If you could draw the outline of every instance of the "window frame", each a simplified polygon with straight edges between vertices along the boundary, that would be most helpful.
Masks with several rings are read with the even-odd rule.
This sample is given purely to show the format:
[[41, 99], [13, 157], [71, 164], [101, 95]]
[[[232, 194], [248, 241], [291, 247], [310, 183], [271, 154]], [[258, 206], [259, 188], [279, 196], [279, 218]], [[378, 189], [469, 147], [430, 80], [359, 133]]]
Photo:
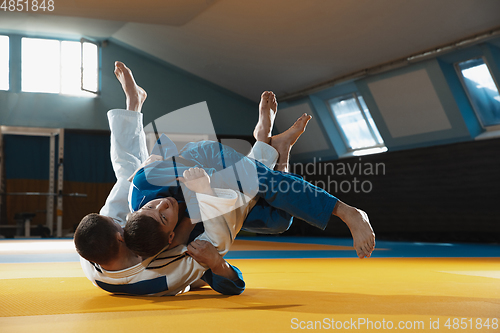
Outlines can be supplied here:
[[7, 52], [7, 56], [8, 60], [7, 65], [7, 89], [0, 89], [0, 91], [8, 92], [11, 91], [12, 85], [11, 86], [10, 74], [11, 76], [10, 65], [12, 60], [11, 57], [11, 47], [10, 42], [11, 44], [11, 39], [10, 35], [5, 34], [1, 34], [0, 36], [5, 37], [7, 37], [7, 47], [8, 45]]
[[[91, 43], [96, 45], [98, 49], [97, 50], [97, 91], [93, 91], [85, 89], [83, 89], [83, 60], [81, 57], [80, 64], [80, 88], [82, 92], [86, 92], [91, 94], [94, 96], [77, 95], [69, 94], [61, 92], [61, 81], [60, 83], [58, 92], [36, 92], [26, 91], [22, 90], [22, 73], [21, 76], [21, 88], [20, 92], [25, 93], [39, 93], [56, 94], [73, 97], [81, 97], [94, 98], [100, 95], [100, 65], [100, 44], [94, 41], [89, 40], [85, 38], [81, 38], [80, 40], [57, 38], [32, 36], [24, 35], [20, 37], [21, 45], [24, 38], [35, 39], [47, 40], [51, 40], [58, 41], [60, 46], [60, 55], [61, 53], [61, 46], [62, 42], [69, 42], [80, 43], [80, 53], [83, 57], [83, 39], [87, 43]], [[19, 67], [22, 72], [22, 62], [20, 59]], [[59, 66], [62, 70], [61, 63], [62, 65], [62, 58], [60, 58]], [[21, 52], [20, 51], [21, 58], [24, 51], [21, 46]], [[60, 76], [62, 76], [62, 72], [59, 72]]]
[[[326, 102], [329, 112], [340, 135], [346, 148], [346, 152], [349, 154], [354, 152], [376, 148], [386, 148], [385, 142], [382, 137], [382, 143], [378, 143], [376, 134], [369, 121], [359, 100], [359, 96], [362, 96], [357, 92], [354, 92], [346, 94], [340, 95], [327, 99]], [[353, 148], [349, 145], [347, 137], [343, 129], [340, 125], [333, 110], [331, 106], [331, 101], [335, 99], [348, 99], [350, 98], [354, 98], [359, 109], [368, 128], [373, 139], [376, 143], [375, 145], [365, 147]]]
[[489, 73], [496, 87], [498, 92], [500, 93], [500, 86], [497, 80], [491, 71], [490, 66], [485, 56], [481, 55], [482, 56], [478, 56], [458, 61], [454, 63], [454, 67], [460, 81], [470, 104], [482, 128], [487, 131], [500, 130], [500, 124], [490, 125], [486, 125], [484, 124], [479, 111], [478, 112], [477, 107], [475, 104], [465, 83], [465, 78], [458, 64], [477, 59], [482, 59], [484, 63], [487, 67]]
[[[100, 50], [99, 47], [99, 43], [93, 41], [86, 38], [81, 38], [80, 41], [80, 47], [81, 55], [80, 62], [81, 64], [80, 69], [81, 73], [80, 76], [81, 90], [84, 91], [91, 93], [97, 96], [98, 95], [100, 94], [100, 59], [99, 54]], [[84, 88], [84, 65], [83, 67], [84, 58], [83, 53], [84, 55], [83, 47], [84, 43], [88, 43], [96, 45], [97, 49], [97, 90], [95, 91], [89, 90]]]

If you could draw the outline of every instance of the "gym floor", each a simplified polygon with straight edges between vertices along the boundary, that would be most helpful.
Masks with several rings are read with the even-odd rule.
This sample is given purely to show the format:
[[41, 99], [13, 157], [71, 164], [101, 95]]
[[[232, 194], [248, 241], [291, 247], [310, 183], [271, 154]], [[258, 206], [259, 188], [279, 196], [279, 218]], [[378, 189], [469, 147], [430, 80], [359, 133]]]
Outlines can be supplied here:
[[356, 259], [349, 239], [276, 237], [257, 237], [253, 238], [238, 238], [225, 259], [242, 270], [247, 286], [246, 292], [238, 296], [223, 296], [205, 287], [176, 297], [135, 297], [111, 295], [95, 287], [84, 276], [71, 239], [43, 240], [24, 239], [0, 240], [0, 328], [1, 333], [44, 332], [194, 332], [281, 332], [323, 330], [390, 331], [394, 330], [482, 332], [499, 331], [500, 309], [500, 246], [480, 244], [419, 243], [379, 241], [371, 259]]

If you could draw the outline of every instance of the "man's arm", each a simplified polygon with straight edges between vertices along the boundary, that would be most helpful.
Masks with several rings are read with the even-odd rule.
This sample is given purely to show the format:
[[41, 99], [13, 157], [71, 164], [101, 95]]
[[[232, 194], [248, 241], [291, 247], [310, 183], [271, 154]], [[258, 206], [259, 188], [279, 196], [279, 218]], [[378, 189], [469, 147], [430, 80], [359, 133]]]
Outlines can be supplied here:
[[245, 283], [241, 272], [238, 268], [227, 263], [210, 242], [199, 240], [195, 240], [188, 245], [188, 254], [199, 263], [210, 268], [208, 269], [202, 277], [202, 280], [206, 282], [216, 291], [225, 295], [240, 295], [245, 289]]
[[[200, 210], [204, 225], [205, 231], [196, 239], [206, 241], [211, 243], [217, 248], [217, 252], [223, 255], [227, 252], [241, 226], [243, 219], [232, 209], [239, 198], [235, 191], [229, 190], [214, 189], [216, 196], [197, 194]], [[179, 293], [185, 291], [187, 286], [200, 279], [204, 274], [207, 269], [207, 267], [199, 263], [192, 257], [186, 254], [187, 247], [181, 245], [161, 253], [156, 257], [151, 258], [145, 262], [149, 271], [155, 271], [165, 276], [168, 284], [168, 290], [160, 295], [174, 295]], [[219, 277], [214, 274], [211, 278], [223, 280], [226, 282], [214, 282], [215, 290], [224, 294], [237, 294], [243, 292], [244, 283], [240, 277], [238, 284], [241, 292], [230, 292], [228, 287], [224, 283], [233, 284], [232, 280], [223, 277]]]
[[236, 267], [228, 264], [228, 269], [235, 273], [237, 277], [236, 279], [229, 279], [225, 277], [218, 275], [214, 274], [210, 269], [205, 272], [201, 279], [210, 285], [213, 290], [224, 295], [239, 295], [243, 293], [246, 286], [241, 271]]
[[178, 179], [190, 190], [196, 192], [196, 196], [198, 200], [202, 219], [205, 227], [205, 232], [199, 238], [203, 241], [209, 241], [215, 246], [222, 255], [226, 253], [240, 229], [244, 220], [244, 216], [239, 216], [237, 211], [235, 210], [237, 201], [242, 199], [240, 194], [232, 190], [212, 189], [210, 185], [210, 178], [207, 174], [204, 169], [195, 167], [184, 171], [183, 176]]
[[214, 274], [218, 275], [227, 279], [233, 280], [237, 280], [238, 276], [234, 270], [232, 270], [230, 266], [223, 258], [218, 252], [216, 248], [209, 242], [201, 240], [195, 240], [188, 245], [188, 249], [187, 253], [199, 263], [206, 266], [210, 268]]

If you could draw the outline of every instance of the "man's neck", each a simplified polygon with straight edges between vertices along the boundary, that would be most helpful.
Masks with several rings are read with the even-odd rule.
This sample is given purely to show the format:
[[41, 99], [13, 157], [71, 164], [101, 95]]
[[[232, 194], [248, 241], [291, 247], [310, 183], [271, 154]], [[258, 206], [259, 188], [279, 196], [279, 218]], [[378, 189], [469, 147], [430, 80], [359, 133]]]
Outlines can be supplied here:
[[128, 249], [123, 246], [120, 246], [118, 255], [116, 259], [112, 261], [105, 265], [101, 265], [102, 268], [108, 271], [116, 271], [123, 270], [130, 267], [134, 266], [141, 262], [142, 262], [142, 258], [138, 256]]
[[191, 219], [187, 217], [183, 217], [178, 223], [174, 231], [175, 235], [173, 240], [169, 247], [169, 248], [173, 248], [179, 245], [187, 245], [188, 240], [191, 233], [194, 228], [195, 225], [191, 222]]

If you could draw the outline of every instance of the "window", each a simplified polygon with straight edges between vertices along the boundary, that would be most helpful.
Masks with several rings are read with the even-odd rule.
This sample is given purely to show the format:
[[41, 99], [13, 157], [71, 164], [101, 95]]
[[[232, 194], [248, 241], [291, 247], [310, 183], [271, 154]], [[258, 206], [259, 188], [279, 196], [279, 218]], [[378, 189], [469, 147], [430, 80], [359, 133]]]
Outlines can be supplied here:
[[458, 63], [457, 66], [462, 76], [464, 86], [470, 101], [483, 126], [486, 127], [500, 124], [500, 98], [498, 88], [494, 80], [488, 67], [483, 58], [477, 58]]
[[9, 90], [9, 36], [0, 36], [0, 90]]
[[349, 95], [339, 97], [329, 100], [329, 103], [332, 114], [339, 128], [345, 143], [349, 151], [356, 151], [367, 148], [379, 148], [367, 152], [372, 153], [386, 151], [383, 140], [361, 95], [354, 93]]
[[98, 48], [96, 44], [82, 40], [82, 57], [81, 61], [82, 75], [81, 88], [86, 91], [97, 93], [98, 91]]
[[60, 89], [60, 42], [56, 40], [33, 39], [29, 38], [22, 38], [22, 55], [21, 59], [22, 65], [22, 91], [31, 92], [37, 92], [58, 93]]
[[[57, 40], [26, 38], [22, 38], [22, 62], [21, 66], [22, 70], [22, 91], [29, 92], [62, 93], [62, 94], [94, 97], [98, 90], [98, 52], [96, 44], [87, 47], [88, 42], [61, 41]], [[83, 81], [87, 84], [86, 89], [83, 89]], [[82, 53], [84, 57], [82, 62]]]

